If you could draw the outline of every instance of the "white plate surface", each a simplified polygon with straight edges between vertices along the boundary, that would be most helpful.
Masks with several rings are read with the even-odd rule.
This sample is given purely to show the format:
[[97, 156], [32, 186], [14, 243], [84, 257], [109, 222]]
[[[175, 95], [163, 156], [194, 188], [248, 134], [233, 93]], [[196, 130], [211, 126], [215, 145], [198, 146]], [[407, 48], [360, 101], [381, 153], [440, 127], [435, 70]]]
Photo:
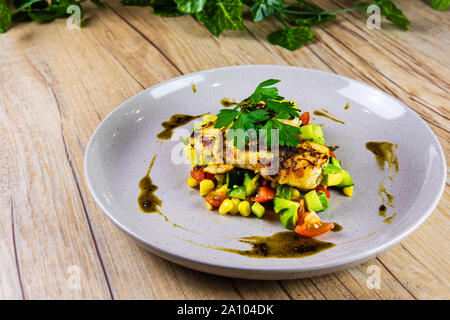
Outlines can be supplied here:
[[[377, 89], [345, 77], [320, 71], [285, 66], [257, 65], [222, 68], [193, 73], [167, 81], [144, 91], [123, 103], [104, 120], [93, 134], [85, 154], [85, 174], [90, 191], [98, 204], [117, 226], [155, 254], [182, 265], [206, 272], [235, 277], [259, 279], [281, 279], [307, 277], [331, 272], [365, 261], [397, 243], [417, 228], [429, 215], [438, 203], [445, 185], [446, 167], [443, 152], [434, 134], [419, 116], [399, 101]], [[285, 230], [278, 221], [227, 215], [223, 216], [207, 210], [197, 190], [188, 188], [186, 184], [191, 166], [186, 164], [175, 165], [171, 155], [180, 143], [176, 140], [160, 141], [155, 136], [162, 130], [161, 123], [175, 113], [197, 115], [207, 112], [216, 113], [222, 108], [220, 100], [225, 97], [238, 101], [249, 96], [258, 83], [270, 78], [283, 80], [277, 85], [281, 95], [297, 102], [303, 112], [325, 108], [346, 124], [344, 125], [322, 117], [314, 116], [313, 124], [322, 124], [327, 145], [340, 147], [335, 153], [349, 171], [355, 183], [355, 193], [352, 199], [333, 191], [330, 208], [322, 216], [324, 220], [336, 222], [343, 226], [342, 232], [323, 235], [318, 239], [338, 244], [333, 248], [308, 257], [291, 259], [257, 259], [206, 247], [212, 246], [250, 250], [250, 246], [232, 238], [251, 236], [266, 236]], [[380, 170], [372, 153], [364, 148], [367, 141], [387, 141], [398, 145], [397, 153], [400, 166], [392, 184], [387, 183], [389, 191], [394, 197], [394, 209], [388, 209], [388, 216], [398, 212], [391, 224], [386, 224], [378, 214], [381, 198], [377, 191], [380, 185], [392, 172]], [[154, 183], [160, 188], [155, 193], [162, 201], [161, 211], [169, 218], [170, 224], [157, 214], [145, 214], [140, 211], [137, 201], [139, 193], [138, 182], [146, 174], [151, 160], [156, 153], [156, 159], [150, 175]], [[175, 131], [173, 137], [178, 139], [192, 129], [194, 121]], [[174, 227], [172, 222], [190, 230]], [[192, 92], [192, 84], [196, 85], [197, 93]], [[351, 108], [344, 108], [348, 102]]]

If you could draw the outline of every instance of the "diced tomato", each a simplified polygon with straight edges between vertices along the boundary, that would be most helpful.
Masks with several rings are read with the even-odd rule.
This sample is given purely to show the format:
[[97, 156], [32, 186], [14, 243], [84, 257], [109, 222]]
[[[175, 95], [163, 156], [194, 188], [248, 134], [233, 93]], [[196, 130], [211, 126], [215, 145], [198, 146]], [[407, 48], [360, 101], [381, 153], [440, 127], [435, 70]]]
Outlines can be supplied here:
[[334, 224], [332, 223], [328, 223], [324, 222], [316, 229], [309, 229], [307, 228], [305, 223], [299, 224], [298, 223], [295, 229], [295, 232], [307, 237], [311, 237], [320, 235], [325, 233], [329, 231], [334, 228]]
[[210, 180], [214, 180], [214, 174], [208, 173], [208, 171], [205, 175], [206, 179]]
[[260, 203], [269, 201], [275, 198], [276, 193], [275, 190], [270, 187], [265, 186], [261, 186], [263, 187], [260, 187], [256, 196], [251, 198], [252, 201], [256, 202], [260, 202]]
[[330, 198], [330, 194], [327, 188], [321, 185], [320, 185], [314, 189], [318, 192], [324, 192], [327, 198]]
[[208, 193], [205, 199], [209, 204], [216, 208], [220, 207], [220, 206], [224, 200], [228, 198], [224, 192], [211, 191], [213, 192]]
[[205, 174], [203, 168], [195, 167], [191, 171], [190, 173], [192, 178], [193, 178], [199, 182], [200, 182], [205, 179]]
[[309, 123], [310, 119], [310, 114], [309, 112], [305, 112], [301, 115], [300, 116], [300, 120], [302, 121], [302, 125], [307, 125]]
[[336, 158], [335, 153], [334, 155], [333, 151], [329, 151], [329, 155], [334, 158]]

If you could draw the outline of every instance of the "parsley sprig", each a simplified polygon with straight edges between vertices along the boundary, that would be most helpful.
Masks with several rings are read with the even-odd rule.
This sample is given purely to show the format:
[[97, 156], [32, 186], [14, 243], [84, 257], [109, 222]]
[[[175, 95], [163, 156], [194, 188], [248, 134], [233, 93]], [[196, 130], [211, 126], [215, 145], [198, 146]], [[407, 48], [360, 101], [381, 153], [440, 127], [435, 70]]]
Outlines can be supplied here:
[[299, 111], [292, 102], [284, 101], [284, 97], [280, 96], [277, 88], [273, 86], [281, 81], [274, 79], [269, 79], [260, 83], [248, 99], [242, 101], [233, 109], [220, 109], [217, 120], [215, 124], [215, 128], [222, 128], [241, 129], [245, 131], [251, 129], [262, 130], [266, 142], [269, 147], [272, 146], [271, 139], [271, 129], [278, 129], [279, 143], [282, 146], [295, 146], [299, 143], [300, 139], [297, 135], [301, 135], [298, 127], [286, 124], [280, 121], [283, 119], [291, 119], [295, 117], [299, 117]]

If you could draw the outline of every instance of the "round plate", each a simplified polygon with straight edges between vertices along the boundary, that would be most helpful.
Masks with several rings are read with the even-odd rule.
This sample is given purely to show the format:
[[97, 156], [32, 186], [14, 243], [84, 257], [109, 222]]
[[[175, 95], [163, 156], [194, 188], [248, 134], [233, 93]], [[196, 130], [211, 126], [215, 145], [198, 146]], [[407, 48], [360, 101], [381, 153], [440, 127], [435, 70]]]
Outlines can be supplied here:
[[[181, 76], [148, 89], [123, 103], [104, 120], [93, 134], [85, 154], [85, 174], [89, 188], [94, 198], [113, 223], [153, 253], [184, 266], [206, 272], [233, 277], [259, 279], [281, 279], [307, 277], [332, 272], [369, 259], [397, 243], [418, 227], [434, 209], [443, 193], [446, 169], [443, 152], [434, 134], [419, 116], [399, 101], [377, 89], [345, 77], [320, 71], [285, 66], [255, 65], [214, 69]], [[338, 192], [333, 192], [330, 207], [322, 216], [323, 220], [337, 222], [344, 228], [340, 233], [330, 232], [318, 238], [337, 245], [327, 250], [305, 258], [253, 258], [213, 248], [218, 247], [248, 250], [252, 247], [235, 239], [250, 236], [268, 236], [280, 231], [286, 231], [279, 221], [221, 214], [207, 210], [198, 190], [189, 188], [186, 183], [192, 165], [175, 163], [180, 161], [180, 137], [190, 134], [195, 121], [176, 129], [172, 140], [161, 141], [155, 136], [162, 130], [161, 123], [174, 114], [199, 115], [208, 112], [215, 114], [222, 108], [220, 100], [225, 97], [239, 101], [248, 97], [259, 83], [270, 78], [281, 79], [278, 87], [282, 96], [296, 101], [302, 111], [326, 109], [345, 125], [323, 117], [313, 116], [313, 123], [322, 124], [326, 144], [340, 147], [335, 153], [351, 174], [355, 184], [354, 198], [346, 197]], [[155, 154], [156, 158], [150, 176], [159, 189], [155, 193], [162, 201], [161, 211], [168, 219], [168, 223], [160, 214], [146, 214], [140, 211], [137, 200], [139, 193], [138, 183], [146, 173]], [[379, 168], [373, 154], [364, 147], [367, 141], [387, 141], [398, 145], [399, 174]], [[388, 207], [387, 217], [397, 214], [389, 225], [378, 213], [382, 200], [378, 192], [380, 183], [385, 183], [387, 191], [394, 196], [393, 209]]]

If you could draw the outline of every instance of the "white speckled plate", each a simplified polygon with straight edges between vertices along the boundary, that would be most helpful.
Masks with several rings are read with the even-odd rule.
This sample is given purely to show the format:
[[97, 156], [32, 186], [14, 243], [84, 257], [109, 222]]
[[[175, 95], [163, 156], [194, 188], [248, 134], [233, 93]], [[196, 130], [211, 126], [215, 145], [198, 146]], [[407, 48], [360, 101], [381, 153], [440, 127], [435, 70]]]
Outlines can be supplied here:
[[[429, 215], [438, 203], [444, 188], [446, 172], [445, 158], [438, 141], [424, 121], [415, 113], [396, 99], [366, 84], [334, 74], [295, 67], [259, 65], [232, 67], [198, 72], [173, 79], [146, 90], [123, 103], [104, 120], [92, 136], [85, 154], [85, 172], [88, 185], [94, 198], [114, 224], [152, 252], [171, 261], [194, 269], [226, 276], [259, 279], [281, 279], [307, 277], [331, 272], [365, 261], [397, 243], [417, 228]], [[249, 96], [258, 83], [269, 78], [282, 79], [278, 86], [282, 96], [296, 101], [303, 112], [325, 108], [338, 119], [345, 121], [345, 125], [315, 115], [313, 123], [322, 124], [327, 144], [341, 146], [335, 153], [352, 175], [355, 185], [354, 198], [348, 198], [337, 192], [332, 192], [331, 207], [322, 216], [324, 220], [339, 223], [343, 228], [342, 232], [325, 234], [318, 239], [335, 243], [335, 247], [308, 257], [291, 259], [258, 259], [214, 249], [207, 246], [243, 249], [250, 249], [250, 245], [242, 243], [233, 238], [252, 236], [267, 236], [284, 230], [279, 221], [218, 214], [207, 210], [197, 190], [188, 188], [186, 183], [191, 167], [186, 164], [176, 165], [171, 160], [171, 154], [178, 141], [158, 141], [156, 135], [162, 130], [161, 123], [175, 113], [198, 115], [206, 112], [217, 113], [222, 107], [219, 101], [225, 97], [238, 101]], [[150, 176], [158, 188], [156, 194], [162, 201], [161, 211], [170, 219], [167, 223], [159, 214], [145, 214], [140, 211], [137, 201], [139, 193], [138, 182], [147, 173], [151, 159], [157, 154]], [[367, 141], [387, 141], [398, 145], [397, 153], [400, 165], [398, 174], [380, 170], [372, 153], [364, 148]], [[393, 208], [388, 208], [387, 216], [397, 213], [391, 224], [386, 224], [377, 212], [382, 200], [377, 191], [382, 181], [394, 197]], [[174, 137], [179, 137], [189, 131], [195, 123], [190, 123], [175, 131]], [[192, 84], [196, 85], [197, 93], [192, 92]], [[392, 185], [387, 176], [394, 176]], [[344, 108], [348, 102], [351, 108]]]

